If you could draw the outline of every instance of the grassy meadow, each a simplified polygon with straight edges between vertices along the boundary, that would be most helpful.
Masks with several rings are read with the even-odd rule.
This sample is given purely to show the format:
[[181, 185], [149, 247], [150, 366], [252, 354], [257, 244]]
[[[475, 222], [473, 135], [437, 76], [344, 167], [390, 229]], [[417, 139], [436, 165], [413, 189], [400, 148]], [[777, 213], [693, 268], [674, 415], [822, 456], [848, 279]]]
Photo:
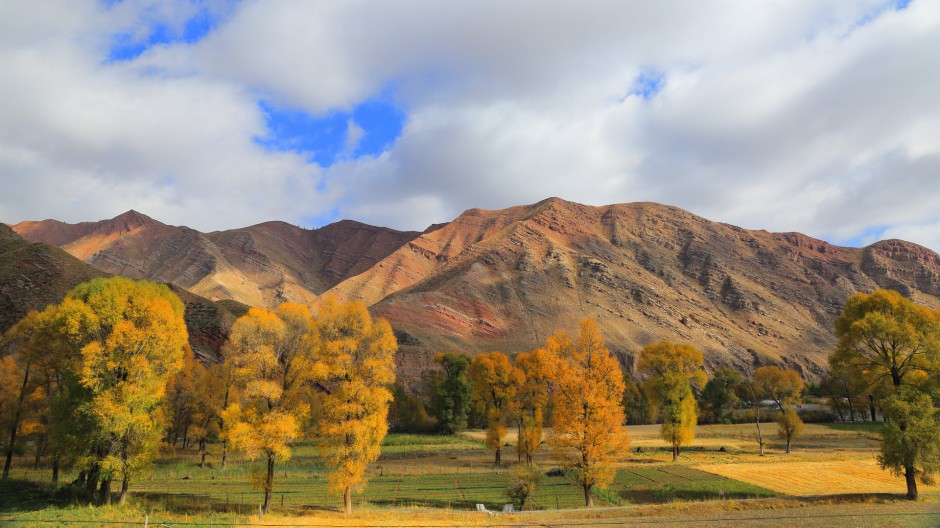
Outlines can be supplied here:
[[[182, 451], [161, 457], [154, 470], [133, 484], [127, 508], [88, 506], [79, 493], [49, 486], [49, 468], [32, 469], [30, 459], [18, 459], [9, 482], [0, 483], [0, 525], [71, 525], [69, 519], [143, 526], [144, 515], [151, 525], [226, 525], [267, 522], [286, 525], [349, 524], [395, 525], [400, 523], [435, 524], [563, 524], [657, 519], [682, 525], [692, 518], [736, 519], [735, 524], [760, 526], [774, 517], [774, 526], [787, 526], [787, 517], [802, 516], [808, 527], [820, 516], [832, 518], [825, 526], [921, 526], [940, 526], [940, 487], [921, 487], [925, 499], [913, 504], [900, 499], [905, 490], [903, 480], [877, 468], [873, 455], [878, 449], [878, 436], [872, 426], [809, 424], [789, 455], [775, 441], [773, 424], [766, 424], [764, 434], [771, 442], [765, 457], [758, 456], [753, 424], [698, 426], [696, 439], [676, 464], [658, 434], [658, 426], [630, 426], [631, 443], [628, 458], [619, 466], [613, 486], [596, 495], [595, 504], [609, 509], [583, 510], [583, 493], [560, 477], [543, 477], [535, 497], [536, 512], [494, 516], [471, 512], [477, 503], [498, 511], [509, 501], [505, 493], [512, 469], [494, 467], [491, 453], [482, 445], [483, 431], [472, 431], [456, 436], [388, 435], [379, 461], [370, 468], [368, 485], [353, 498], [357, 512], [349, 520], [337, 512], [342, 503], [341, 494], [331, 492], [322, 461], [314, 445], [296, 445], [292, 460], [277, 467], [273, 513], [260, 522], [257, 513], [262, 494], [250, 484], [261, 464], [234, 459], [225, 471], [217, 466], [220, 446], [213, 446], [205, 468], [199, 468], [197, 452]], [[535, 460], [543, 472], [560, 465], [560, 459], [545, 445]], [[870, 524], [838, 515], [865, 511]], [[505, 448], [503, 461], [515, 462], [513, 447]], [[75, 475], [65, 471], [61, 481], [69, 482]], [[507, 440], [514, 445], [513, 432]]]

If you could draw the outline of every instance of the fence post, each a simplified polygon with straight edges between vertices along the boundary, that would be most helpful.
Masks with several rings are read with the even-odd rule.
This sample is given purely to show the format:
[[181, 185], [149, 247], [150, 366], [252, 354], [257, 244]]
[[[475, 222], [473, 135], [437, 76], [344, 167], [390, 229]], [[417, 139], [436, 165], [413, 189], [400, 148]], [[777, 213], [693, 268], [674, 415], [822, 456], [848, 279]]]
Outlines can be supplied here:
[[145, 519], [144, 528], [148, 528], [149, 522], [149, 515], [145, 515]]

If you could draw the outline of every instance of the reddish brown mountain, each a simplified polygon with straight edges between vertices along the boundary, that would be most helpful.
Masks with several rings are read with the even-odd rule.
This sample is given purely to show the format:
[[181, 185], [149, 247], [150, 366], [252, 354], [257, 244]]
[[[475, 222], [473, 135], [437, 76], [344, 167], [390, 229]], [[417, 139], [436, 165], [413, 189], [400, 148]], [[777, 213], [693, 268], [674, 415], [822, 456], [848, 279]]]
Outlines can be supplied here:
[[110, 220], [69, 225], [53, 220], [17, 223], [13, 228], [26, 239], [56, 245], [99, 269], [110, 273], [174, 284], [212, 300], [232, 299], [254, 306], [274, 306], [286, 300], [308, 303], [344, 279], [364, 271], [418, 234], [371, 226], [351, 221], [338, 222], [317, 230], [307, 230], [281, 222], [268, 222], [245, 228], [204, 234], [187, 227], [168, 226], [132, 210]]
[[45, 232], [69, 252], [104, 244], [86, 260], [106, 270], [163, 279], [216, 299], [229, 297], [251, 304], [273, 305], [284, 298], [309, 302], [325, 292], [364, 300], [376, 314], [391, 320], [404, 350], [398, 357], [406, 375], [425, 369], [438, 350], [478, 351], [496, 349], [513, 352], [539, 346], [557, 328], [574, 331], [580, 318], [595, 317], [612, 347], [629, 367], [636, 352], [645, 344], [662, 338], [691, 342], [704, 350], [709, 367], [728, 363], [743, 369], [768, 362], [792, 365], [811, 377], [820, 372], [834, 343], [832, 324], [850, 293], [891, 287], [929, 306], [940, 307], [940, 256], [924, 247], [893, 239], [859, 249], [839, 247], [796, 233], [752, 231], [706, 220], [679, 209], [651, 203], [590, 207], [554, 198], [536, 204], [497, 211], [470, 209], [448, 224], [433, 226], [423, 233], [404, 233], [344, 221], [312, 232], [277, 222], [204, 235], [185, 228], [172, 228], [146, 218], [105, 221], [93, 224], [20, 224], [15, 228], [29, 238]]
[[[0, 335], [31, 310], [42, 310], [48, 305], [60, 302], [74, 286], [93, 278], [107, 276], [104, 272], [78, 259], [59, 248], [40, 242], [31, 242], [24, 240], [5, 224], [0, 224]], [[232, 300], [213, 302], [171, 284], [171, 289], [180, 297], [185, 306], [185, 317], [191, 345], [196, 354], [204, 357], [217, 355], [228, 334], [228, 330], [236, 318], [247, 311], [247, 306]]]

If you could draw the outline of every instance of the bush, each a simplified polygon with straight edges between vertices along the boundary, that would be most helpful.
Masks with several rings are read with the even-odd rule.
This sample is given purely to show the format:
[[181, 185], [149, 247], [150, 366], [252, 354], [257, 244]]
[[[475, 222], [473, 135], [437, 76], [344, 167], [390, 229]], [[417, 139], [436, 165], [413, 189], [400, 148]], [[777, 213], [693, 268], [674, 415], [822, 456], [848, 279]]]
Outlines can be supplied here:
[[542, 479], [542, 473], [539, 467], [535, 465], [528, 467], [524, 465], [517, 465], [514, 469], [506, 493], [516, 509], [523, 512], [530, 504], [531, 499], [534, 497], [536, 490]]

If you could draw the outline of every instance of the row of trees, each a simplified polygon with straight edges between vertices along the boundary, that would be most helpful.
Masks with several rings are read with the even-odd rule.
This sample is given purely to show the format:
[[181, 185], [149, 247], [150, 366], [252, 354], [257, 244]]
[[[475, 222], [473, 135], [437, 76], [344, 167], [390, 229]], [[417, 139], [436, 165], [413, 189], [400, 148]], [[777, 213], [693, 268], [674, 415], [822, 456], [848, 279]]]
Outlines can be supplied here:
[[198, 362], [188, 346], [182, 303], [166, 286], [120, 278], [100, 279], [76, 287], [62, 303], [31, 313], [5, 335], [8, 350], [1, 363], [0, 418], [8, 426], [3, 477], [8, 479], [14, 451], [22, 434], [29, 435], [36, 450], [36, 465], [46, 454], [52, 457], [53, 482], [62, 468], [78, 468], [78, 484], [99, 492], [102, 503], [111, 503], [111, 481], [121, 481], [120, 504], [125, 503], [132, 480], [150, 466], [162, 442], [199, 447], [204, 465], [209, 442], [222, 442], [221, 467], [227, 466], [230, 447], [250, 460], [261, 459], [265, 468], [252, 478], [264, 494], [263, 510], [270, 510], [276, 465], [291, 458], [291, 443], [302, 438], [316, 441], [330, 469], [330, 486], [343, 494], [346, 511], [351, 511], [351, 493], [364, 483], [365, 468], [379, 456], [379, 447], [385, 435], [397, 345], [389, 324], [383, 320], [373, 321], [363, 303], [341, 303], [327, 297], [313, 314], [308, 307], [285, 302], [275, 311], [253, 308], [234, 323], [220, 362]]

